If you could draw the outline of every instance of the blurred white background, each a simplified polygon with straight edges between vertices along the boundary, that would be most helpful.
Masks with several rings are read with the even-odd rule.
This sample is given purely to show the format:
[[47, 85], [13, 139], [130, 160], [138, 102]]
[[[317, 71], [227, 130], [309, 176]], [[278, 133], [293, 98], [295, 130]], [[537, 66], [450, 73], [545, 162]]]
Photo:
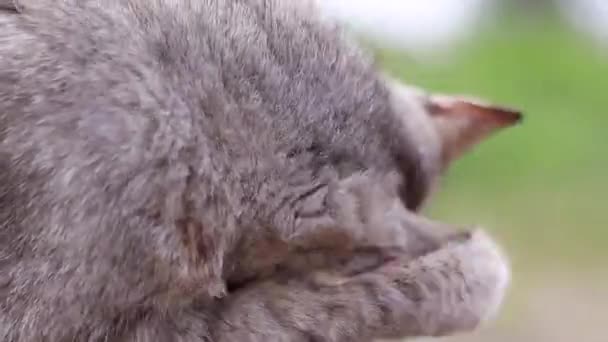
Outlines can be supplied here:
[[319, 0], [323, 7], [329, 14], [350, 23], [355, 30], [363, 32], [376, 40], [397, 45], [401, 48], [417, 51], [427, 51], [431, 49], [439, 49], [447, 47], [471, 34], [479, 24], [482, 13], [486, 15], [490, 12], [482, 9], [492, 1], [485, 0], [441, 0], [419, 1], [391, 0]]
[[416, 54], [437, 51], [452, 47], [456, 43], [471, 37], [477, 30], [481, 29], [484, 21], [493, 20], [498, 6], [506, 4], [520, 6], [533, 8], [536, 4], [554, 3], [570, 24], [597, 38], [601, 42], [608, 44], [608, 0], [412, 0], [318, 0], [324, 10], [329, 14], [350, 24], [354, 30], [362, 33], [381, 43], [390, 44]]

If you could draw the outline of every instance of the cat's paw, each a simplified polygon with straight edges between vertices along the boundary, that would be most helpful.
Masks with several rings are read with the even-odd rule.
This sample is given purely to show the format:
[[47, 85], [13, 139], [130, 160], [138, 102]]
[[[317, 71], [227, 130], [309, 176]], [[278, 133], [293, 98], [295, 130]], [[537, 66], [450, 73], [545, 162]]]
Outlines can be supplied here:
[[448, 243], [445, 249], [446, 255], [456, 261], [466, 287], [465, 298], [469, 305], [471, 314], [481, 323], [494, 318], [500, 309], [511, 280], [511, 272], [509, 262], [501, 247], [485, 232], [479, 228], [470, 233], [470, 237], [462, 240]]
[[507, 259], [493, 239], [482, 230], [475, 230], [454, 238], [438, 250], [413, 260], [405, 259], [400, 263], [401, 273], [395, 268], [387, 268], [394, 283], [413, 305], [414, 309], [408, 309], [409, 313], [414, 315], [419, 323], [419, 334], [429, 336], [443, 336], [473, 330], [486, 321], [495, 317], [501, 306], [510, 282], [510, 267]]

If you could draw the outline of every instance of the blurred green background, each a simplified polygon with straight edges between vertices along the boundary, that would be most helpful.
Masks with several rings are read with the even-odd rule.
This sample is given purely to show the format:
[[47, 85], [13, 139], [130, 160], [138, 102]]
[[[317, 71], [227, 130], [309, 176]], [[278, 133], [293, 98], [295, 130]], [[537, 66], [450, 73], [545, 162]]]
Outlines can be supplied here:
[[489, 26], [468, 44], [459, 47], [448, 62], [424, 64], [396, 50], [380, 49], [378, 55], [386, 69], [403, 80], [435, 91], [470, 94], [521, 109], [525, 115], [523, 124], [502, 132], [480, 146], [456, 164], [445, 181], [442, 193], [435, 198], [433, 210], [437, 215], [452, 217], [457, 220], [497, 220], [490, 224], [526, 262], [523, 266], [539, 266], [530, 264], [553, 262], [578, 267], [584, 262], [607, 266], [608, 256], [608, 152], [608, 53], [561, 23], [555, 16], [532, 18], [507, 16]]
[[605, 326], [608, 322], [608, 102], [608, 49], [569, 25], [550, 6], [532, 12], [525, 6], [507, 7], [499, 15], [488, 21], [470, 38], [456, 47], [449, 57], [436, 62], [429, 62], [394, 48], [376, 48], [377, 54], [386, 69], [405, 81], [437, 91], [471, 94], [522, 109], [526, 115], [523, 124], [498, 134], [458, 162], [445, 180], [443, 188], [428, 210], [431, 216], [455, 223], [476, 223], [488, 228], [504, 245], [512, 260], [514, 279], [504, 310], [499, 318], [474, 334], [448, 339], [463, 341], [555, 341], [608, 342]]

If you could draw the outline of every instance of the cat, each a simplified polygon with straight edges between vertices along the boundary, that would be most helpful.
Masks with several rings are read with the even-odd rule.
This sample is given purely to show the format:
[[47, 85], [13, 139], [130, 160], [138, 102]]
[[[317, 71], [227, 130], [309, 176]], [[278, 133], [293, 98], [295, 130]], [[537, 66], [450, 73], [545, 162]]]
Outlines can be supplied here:
[[[436, 178], [410, 136], [404, 133], [406, 124], [392, 106], [391, 93], [370, 58], [338, 28], [321, 20], [309, 3], [275, 0], [134, 0], [82, 1], [18, 0], [18, 6], [0, 14], [0, 235], [0, 340], [7, 341], [345, 341], [392, 336], [439, 335], [470, 329], [497, 307], [508, 280], [508, 266], [497, 245], [481, 231], [449, 241], [417, 258], [396, 256], [379, 267], [336, 282], [305, 276], [278, 282], [261, 280], [227, 295], [225, 283], [241, 274], [256, 274], [281, 263], [299, 244], [322, 240], [330, 231], [329, 247], [357, 246], [367, 235], [377, 234], [376, 227], [341, 222], [323, 207], [325, 199], [341, 193], [356, 177], [382, 183], [387, 175], [397, 178], [396, 196], [402, 204], [401, 213], [418, 210]], [[331, 221], [319, 224], [317, 218], [325, 214]], [[324, 313], [333, 317], [319, 325]]]
[[[448, 238], [460, 234], [447, 224], [429, 220], [420, 215], [415, 215], [403, 209], [397, 195], [390, 192], [397, 187], [393, 182], [367, 176], [354, 176], [349, 178], [342, 194], [332, 199], [336, 208], [339, 204], [344, 212], [336, 216], [345, 217], [339, 222], [346, 222], [354, 217], [377, 229], [370, 231], [360, 228], [366, 234], [359, 240], [356, 252], [336, 251], [335, 247], [323, 250], [323, 240], [306, 244], [313, 247], [313, 251], [299, 250], [276, 267], [291, 274], [307, 273], [315, 269], [327, 268], [340, 271], [344, 275], [376, 266], [384, 261], [388, 254], [400, 253], [402, 261], [407, 253], [413, 257], [438, 248]], [[452, 163], [480, 142], [504, 128], [520, 123], [522, 118], [520, 111], [510, 108], [494, 105], [482, 100], [464, 96], [430, 93], [420, 88], [405, 84], [388, 76], [383, 75], [391, 95], [391, 105], [404, 124], [403, 134], [411, 137], [420, 157], [419, 161], [430, 176], [431, 185], [423, 197], [423, 205], [436, 191], [441, 179]], [[274, 269], [268, 274], [256, 273], [256, 277], [274, 277], [279, 270]], [[359, 226], [361, 222], [351, 220], [347, 225], [351, 228]], [[355, 201], [362, 198], [361, 204]], [[255, 261], [256, 257], [246, 259]], [[331, 236], [325, 239], [331, 241]]]

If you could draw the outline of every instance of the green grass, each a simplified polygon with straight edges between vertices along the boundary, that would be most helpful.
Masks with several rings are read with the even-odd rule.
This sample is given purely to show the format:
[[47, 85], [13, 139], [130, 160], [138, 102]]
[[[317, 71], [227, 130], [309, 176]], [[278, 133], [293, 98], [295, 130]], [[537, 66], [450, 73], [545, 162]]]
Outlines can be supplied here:
[[552, 18], [530, 20], [506, 18], [484, 29], [473, 42], [462, 47], [446, 62], [429, 64], [419, 62], [396, 50], [379, 50], [378, 55], [387, 70], [407, 81], [438, 91], [464, 93], [475, 95], [523, 109], [525, 116], [524, 123], [489, 140], [456, 164], [446, 179], [444, 188], [435, 198], [431, 211], [434, 216], [460, 223], [480, 223], [492, 229], [504, 240], [516, 263], [526, 266], [554, 262], [556, 266], [567, 264], [577, 266], [592, 260], [608, 262], [608, 78], [608, 49], [603, 51]]

